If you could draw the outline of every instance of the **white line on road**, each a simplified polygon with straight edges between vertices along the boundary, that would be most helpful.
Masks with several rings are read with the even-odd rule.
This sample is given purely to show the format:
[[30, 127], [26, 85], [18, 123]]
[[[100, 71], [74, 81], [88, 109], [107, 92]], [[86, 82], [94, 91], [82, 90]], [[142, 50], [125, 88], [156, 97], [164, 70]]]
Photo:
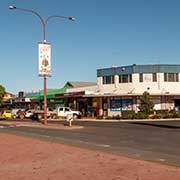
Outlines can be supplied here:
[[96, 146], [108, 148], [109, 147], [111, 147], [111, 145], [105, 144], [100, 144], [88, 142], [83, 141], [79, 140], [77, 142], [84, 144]]

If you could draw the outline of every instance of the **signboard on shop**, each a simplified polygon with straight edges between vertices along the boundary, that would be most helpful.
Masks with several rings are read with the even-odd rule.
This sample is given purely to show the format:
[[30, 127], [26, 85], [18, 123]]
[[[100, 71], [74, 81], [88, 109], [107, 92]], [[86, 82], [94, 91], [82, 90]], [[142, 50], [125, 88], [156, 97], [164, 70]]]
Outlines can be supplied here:
[[133, 100], [131, 99], [121, 99], [117, 100], [119, 99], [113, 99], [115, 100], [110, 100], [110, 110], [113, 111], [117, 111], [115, 112], [120, 111], [120, 112], [123, 111], [128, 111], [133, 110]]

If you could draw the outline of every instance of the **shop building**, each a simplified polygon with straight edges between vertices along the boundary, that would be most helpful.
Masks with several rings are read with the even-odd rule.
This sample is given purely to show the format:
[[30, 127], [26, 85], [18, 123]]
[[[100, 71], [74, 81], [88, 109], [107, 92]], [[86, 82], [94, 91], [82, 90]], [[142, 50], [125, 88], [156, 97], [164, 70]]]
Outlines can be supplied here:
[[[81, 111], [83, 116], [96, 116], [96, 103], [94, 99], [95, 99], [95, 93], [97, 90], [98, 89], [97, 84], [96, 82], [81, 82], [69, 81], [65, 84], [64, 88], [66, 88], [66, 93], [62, 94], [58, 94], [57, 93], [56, 98], [63, 98], [65, 102], [65, 106], [67, 106], [75, 110]], [[88, 96], [91, 95], [93, 96]]]
[[[150, 93], [152, 100], [154, 104], [154, 109], [158, 110], [163, 109], [180, 109], [180, 65], [159, 64], [149, 65], [133, 65], [127, 66], [114, 67], [99, 69], [97, 71], [97, 82], [79, 82], [69, 81], [65, 84], [63, 88], [54, 90], [48, 90], [47, 93], [48, 107], [66, 106], [70, 107], [75, 110], [78, 110], [82, 112], [84, 116], [108, 116], [121, 115], [121, 112], [124, 111], [133, 110], [137, 112], [139, 107], [142, 94], [146, 91]], [[40, 92], [28, 97], [33, 101], [43, 106], [43, 91]]]
[[159, 64], [151, 65], [137, 65], [133, 64], [135, 65], [116, 67], [106, 68], [97, 70], [97, 83], [99, 92], [98, 96], [101, 97], [100, 102], [100, 115], [106, 115], [110, 116], [119, 114], [123, 111], [128, 110], [133, 110], [138, 111], [138, 107], [140, 102], [140, 99], [145, 91], [149, 92], [154, 103], [154, 109], [175, 109], [173, 108], [179, 109], [180, 105], [180, 65]]
[[[54, 89], [50, 90], [49, 88], [47, 91], [47, 103], [48, 107], [54, 109], [59, 106], [65, 106], [69, 107], [74, 110], [78, 110], [81, 111], [84, 116], [96, 116], [96, 112], [97, 104], [94, 97], [95, 93], [97, 90], [97, 83], [95, 82], [82, 82], [68, 81], [64, 86], [63, 88], [59, 89]], [[35, 93], [30, 93], [25, 97], [30, 99], [32, 105], [33, 103], [34, 107], [38, 107], [41, 109], [43, 108], [44, 98], [43, 90]], [[85, 97], [89, 95], [94, 95], [90, 97]]]

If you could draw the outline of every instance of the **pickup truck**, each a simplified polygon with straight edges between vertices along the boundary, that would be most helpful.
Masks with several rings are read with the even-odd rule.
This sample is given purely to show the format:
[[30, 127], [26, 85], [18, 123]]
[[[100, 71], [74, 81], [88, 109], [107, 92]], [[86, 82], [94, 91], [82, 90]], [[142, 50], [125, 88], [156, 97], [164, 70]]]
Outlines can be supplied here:
[[[73, 119], [80, 118], [81, 116], [81, 112], [79, 111], [74, 111], [72, 110], [68, 107], [57, 107], [57, 109], [52, 111], [53, 110], [51, 110], [47, 108], [47, 118], [51, 118], [55, 116], [67, 118], [68, 115], [72, 115], [73, 117]], [[33, 110], [32, 113], [32, 115], [30, 115], [31, 118], [35, 119], [39, 119], [39, 120], [43, 118], [44, 118], [44, 110]], [[29, 116], [29, 114], [22, 111], [20, 111], [17, 113], [17, 117], [21, 118], [19, 119], [25, 119], [23, 118], [27, 117], [29, 118], [28, 114]]]
[[57, 115], [58, 117], [62, 117], [66, 118], [68, 114], [72, 114], [73, 116], [73, 118], [80, 118], [81, 116], [81, 112], [79, 111], [74, 111], [70, 109], [72, 108], [66, 107], [59, 107], [55, 110], [57, 110]]
[[[44, 118], [44, 110], [35, 110], [33, 113], [33, 114], [32, 118], [35, 119], [40, 119]], [[49, 118], [57, 115], [56, 111], [54, 111], [47, 109], [47, 118]]]

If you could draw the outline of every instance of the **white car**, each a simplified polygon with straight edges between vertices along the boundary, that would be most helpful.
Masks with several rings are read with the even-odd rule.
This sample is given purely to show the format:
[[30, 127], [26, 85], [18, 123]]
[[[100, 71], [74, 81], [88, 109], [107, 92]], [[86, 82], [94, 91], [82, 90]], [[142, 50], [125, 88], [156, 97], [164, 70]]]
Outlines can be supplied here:
[[31, 118], [33, 115], [33, 111], [31, 110], [27, 110], [25, 113], [25, 117], [27, 118]]
[[80, 118], [81, 116], [81, 112], [79, 111], [74, 111], [70, 109], [72, 108], [66, 107], [58, 107], [57, 110], [57, 116], [62, 117], [66, 117], [70, 114], [74, 115], [73, 116], [73, 118]]

